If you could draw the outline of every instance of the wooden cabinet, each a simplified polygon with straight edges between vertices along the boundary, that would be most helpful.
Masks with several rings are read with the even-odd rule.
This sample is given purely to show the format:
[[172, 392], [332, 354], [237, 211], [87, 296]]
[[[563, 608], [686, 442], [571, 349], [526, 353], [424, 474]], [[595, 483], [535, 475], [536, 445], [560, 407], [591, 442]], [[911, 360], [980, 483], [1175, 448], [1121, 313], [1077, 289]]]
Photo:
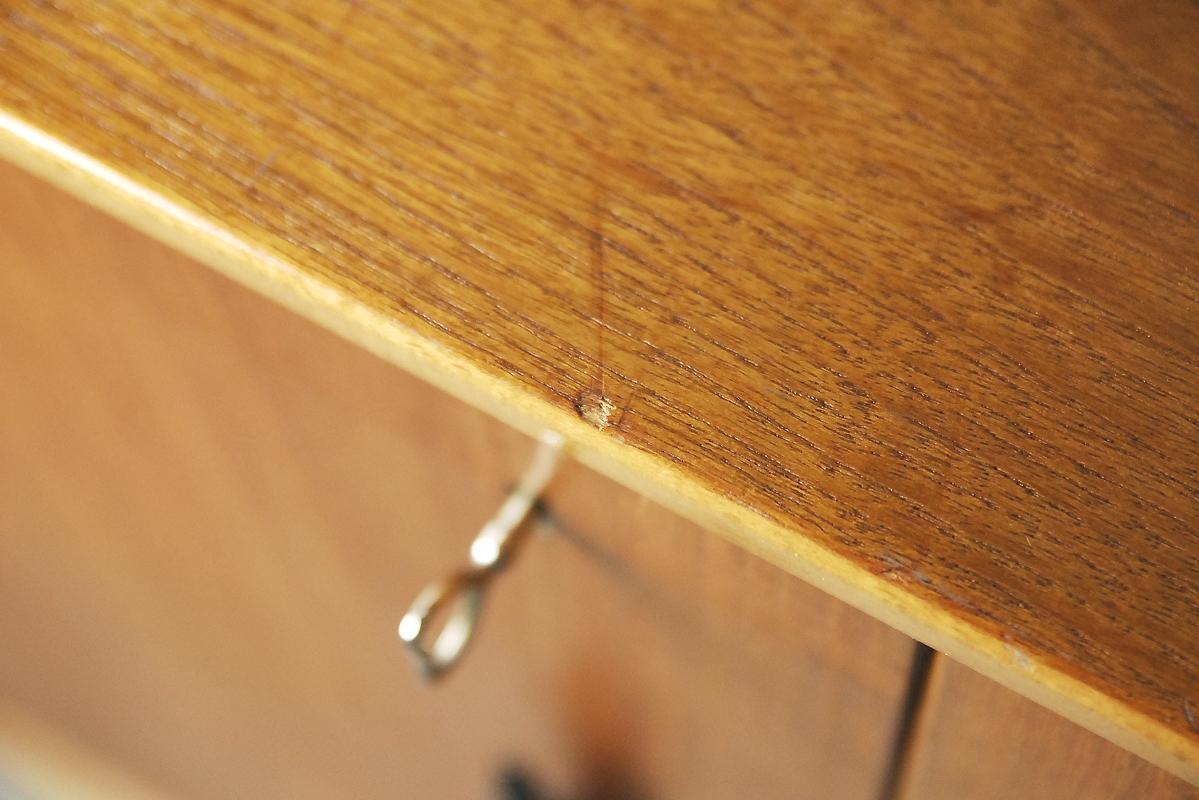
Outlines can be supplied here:
[[[922, 798], [1054, 794], [1184, 797], [1199, 780], [1199, 100], [1199, 6], [1185, 2], [811, 2], [397, 3], [387, 0], [9, 1], [0, 13], [0, 432], [0, 715], [0, 765], [56, 761], [7, 755], [38, 739], [74, 742], [135, 784], [178, 797], [483, 797], [500, 792], [503, 774], [528, 774], [552, 798], [677, 797]], [[462, 667], [438, 686], [420, 686], [394, 629], [420, 587], [463, 564], [471, 538], [505, 498], [543, 431], [560, 436], [570, 456], [545, 493], [528, 551], [489, 589], [483, 624]]]
[[103, 756], [176, 798], [499, 797], [502, 771], [520, 767], [558, 797], [875, 798], [890, 766], [914, 644], [902, 635], [577, 464], [567, 463], [545, 497], [555, 523], [542, 523], [523, 554], [492, 587], [477, 641], [458, 670], [437, 686], [422, 686], [394, 634], [401, 612], [425, 582], [459, 565], [477, 528], [493, 513], [530, 456], [531, 440], [219, 276], [9, 167], [0, 167], [0, 292], [5, 300], [0, 355], [0, 609], [0, 697], [100, 750]]
[[[927, 688], [911, 684], [916, 643], [583, 466], [569, 462], [554, 480], [530, 545], [490, 594], [481, 631], [461, 667], [438, 686], [422, 686], [392, 632], [405, 603], [428, 581], [461, 562], [474, 531], [496, 509], [532, 451], [530, 439], [11, 167], [0, 165], [3, 316], [0, 555], [0, 696], [7, 705], [98, 751], [97, 757], [167, 797], [396, 797], [502, 797], [502, 777], [519, 772], [562, 796], [613, 799], [673, 797], [877, 798], [900, 786], [905, 798], [1178, 798], [1199, 796], [1179, 780], [950, 661], [936, 659]], [[114, 785], [89, 772], [85, 787]], [[4, 742], [20, 758], [23, 742]]]

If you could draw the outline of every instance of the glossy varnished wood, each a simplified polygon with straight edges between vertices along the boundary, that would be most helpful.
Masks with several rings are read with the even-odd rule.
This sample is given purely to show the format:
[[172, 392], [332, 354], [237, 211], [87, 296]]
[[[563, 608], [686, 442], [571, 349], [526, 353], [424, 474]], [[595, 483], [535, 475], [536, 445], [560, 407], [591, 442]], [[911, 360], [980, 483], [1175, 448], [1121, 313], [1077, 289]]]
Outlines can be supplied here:
[[470, 538], [498, 506], [533, 450], [530, 440], [387, 364], [125, 227], [5, 166], [0, 168], [0, 294], [6, 303], [0, 333], [0, 695], [178, 798], [497, 797], [499, 772], [509, 764], [527, 768], [557, 797], [745, 797], [874, 798], [891, 759], [912, 642], [785, 573], [576, 464], [567, 464], [546, 498], [555, 523], [543, 526], [515, 565], [494, 584], [477, 644], [443, 686], [422, 687], [394, 632], [399, 616], [424, 583], [464, 563]]
[[1199, 778], [1199, 643], [1197, 292], [1199, 149], [1194, 51], [1199, 15], [1194, 3], [865, 3], [514, 3], [428, 7], [387, 2], [15, 2], [6, 5], [0, 31], [0, 87], [5, 153], [196, 255], [485, 406], [561, 428], [592, 463], [738, 538], [743, 544], [1193, 780]]
[[951, 660], [941, 659], [934, 665], [906, 768], [902, 800], [1011, 800], [1061, 800], [1197, 800], [1198, 789]]

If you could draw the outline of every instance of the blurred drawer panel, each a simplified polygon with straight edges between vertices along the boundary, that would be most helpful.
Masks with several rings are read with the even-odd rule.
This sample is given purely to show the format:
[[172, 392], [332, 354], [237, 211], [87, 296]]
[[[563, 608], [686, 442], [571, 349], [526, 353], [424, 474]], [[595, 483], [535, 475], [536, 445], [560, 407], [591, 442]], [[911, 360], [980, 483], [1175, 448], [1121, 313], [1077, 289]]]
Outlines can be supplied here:
[[1029, 800], [1196, 800], [1199, 789], [955, 662], [940, 656], [932, 670], [918, 734], [910, 745], [911, 757], [905, 800], [1009, 800], [1014, 797]]

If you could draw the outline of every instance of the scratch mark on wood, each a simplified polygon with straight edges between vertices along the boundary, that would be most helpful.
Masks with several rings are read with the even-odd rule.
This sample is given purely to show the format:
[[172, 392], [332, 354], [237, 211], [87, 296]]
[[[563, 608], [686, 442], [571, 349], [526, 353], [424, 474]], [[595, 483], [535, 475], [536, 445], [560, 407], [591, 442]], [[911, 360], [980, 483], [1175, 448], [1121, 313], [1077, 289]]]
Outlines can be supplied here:
[[254, 188], [261, 178], [274, 164], [282, 151], [282, 148], [275, 148], [264, 158], [251, 175], [247, 184], [247, 188]]
[[[590, 261], [596, 297], [596, 305], [594, 317], [597, 337], [596, 348], [596, 375], [592, 387], [581, 391], [575, 402], [575, 410], [581, 417], [602, 430], [610, 427], [612, 415], [617, 406], [608, 395], [606, 389], [606, 355], [605, 350], [606, 298], [605, 251], [603, 225], [607, 194], [602, 182], [597, 180], [594, 184], [594, 196], [592, 204], [593, 220], [589, 233]], [[618, 423], [623, 420], [623, 412]]]
[[606, 321], [606, 288], [603, 224], [607, 194], [602, 182], [596, 181], [595, 186], [595, 199], [593, 205], [594, 219], [590, 235], [591, 260], [596, 291], [597, 349], [597, 389], [600, 395], [606, 398], [604, 332]]

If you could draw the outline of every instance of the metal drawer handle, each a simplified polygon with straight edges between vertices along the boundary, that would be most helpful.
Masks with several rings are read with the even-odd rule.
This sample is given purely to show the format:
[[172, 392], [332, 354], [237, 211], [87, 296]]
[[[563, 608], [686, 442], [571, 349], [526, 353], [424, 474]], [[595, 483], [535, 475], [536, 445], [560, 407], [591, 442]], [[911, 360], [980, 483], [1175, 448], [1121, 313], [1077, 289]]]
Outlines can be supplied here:
[[[564, 441], [560, 434], [546, 430], [542, 435], [532, 463], [491, 520], [486, 523], [471, 544], [469, 566], [425, 587], [418, 595], [399, 623], [398, 634], [413, 656], [424, 680], [431, 681], [440, 678], [459, 661], [471, 639], [482, 609], [487, 582], [509, 563], [526, 537], [528, 526], [524, 524], [535, 507], [540, 495], [552, 477], [563, 452]], [[430, 644], [426, 641], [433, 631], [430, 619], [441, 611], [446, 614], [445, 622]]]

